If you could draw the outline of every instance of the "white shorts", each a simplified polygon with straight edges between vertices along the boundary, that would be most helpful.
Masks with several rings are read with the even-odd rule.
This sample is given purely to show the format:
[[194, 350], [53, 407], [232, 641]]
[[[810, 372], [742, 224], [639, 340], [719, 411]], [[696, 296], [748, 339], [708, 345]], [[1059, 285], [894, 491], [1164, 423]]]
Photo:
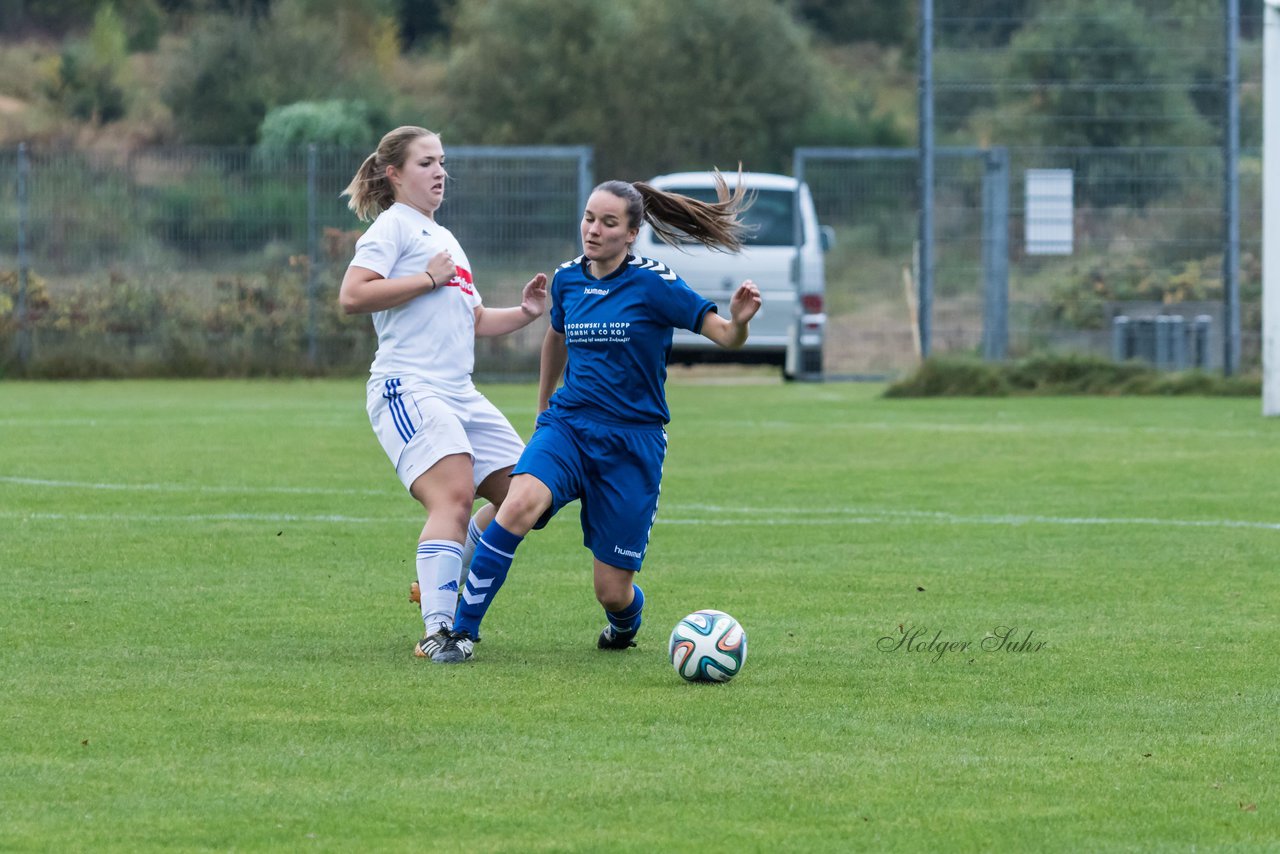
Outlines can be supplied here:
[[474, 482], [477, 486], [494, 471], [516, 464], [524, 448], [524, 443], [506, 418], [478, 391], [462, 396], [448, 395], [428, 386], [399, 378], [370, 379], [367, 389], [367, 409], [373, 430], [406, 489], [420, 476], [441, 459], [452, 454], [466, 454], [472, 458]]

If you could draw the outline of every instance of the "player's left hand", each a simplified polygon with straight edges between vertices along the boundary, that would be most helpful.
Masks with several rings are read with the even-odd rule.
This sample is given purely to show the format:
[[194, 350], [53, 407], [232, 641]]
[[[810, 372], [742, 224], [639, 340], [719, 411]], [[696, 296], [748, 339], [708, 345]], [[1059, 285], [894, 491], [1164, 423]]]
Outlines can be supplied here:
[[525, 313], [534, 318], [542, 316], [545, 312], [548, 292], [546, 274], [538, 273], [525, 285], [522, 291], [521, 308]]
[[730, 301], [730, 312], [733, 322], [740, 324], [745, 324], [753, 318], [762, 305], [762, 298], [758, 286], [752, 281], [748, 279], [743, 282], [733, 294]]

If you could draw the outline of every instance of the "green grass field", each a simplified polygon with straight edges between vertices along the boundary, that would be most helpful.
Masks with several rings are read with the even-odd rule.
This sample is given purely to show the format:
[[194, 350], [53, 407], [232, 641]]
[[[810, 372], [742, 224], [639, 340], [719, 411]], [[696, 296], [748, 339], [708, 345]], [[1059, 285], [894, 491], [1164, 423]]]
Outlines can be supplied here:
[[[0, 843], [4, 851], [1102, 851], [1275, 851], [1280, 843], [1280, 633], [1279, 423], [1262, 419], [1256, 399], [1081, 398], [885, 400], [865, 385], [674, 384], [662, 507], [641, 581], [649, 600], [639, 648], [619, 654], [594, 649], [601, 621], [574, 507], [526, 542], [470, 664], [446, 668], [411, 656], [422, 623], [406, 596], [421, 513], [400, 487], [366, 424], [362, 381], [0, 384]], [[667, 664], [666, 635], [683, 614], [708, 606], [729, 611], [748, 629], [750, 656], [740, 677], [723, 686], [686, 685]], [[533, 422], [533, 386], [485, 387], [523, 432]]]

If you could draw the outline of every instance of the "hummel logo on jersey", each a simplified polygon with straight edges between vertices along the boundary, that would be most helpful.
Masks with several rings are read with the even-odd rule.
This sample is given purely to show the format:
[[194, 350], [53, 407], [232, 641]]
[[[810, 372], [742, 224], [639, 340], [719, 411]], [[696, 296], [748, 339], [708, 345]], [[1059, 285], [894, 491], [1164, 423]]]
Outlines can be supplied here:
[[584, 294], [589, 295], [595, 295], [604, 296], [609, 294], [610, 290], [606, 289], [594, 288], [589, 287], [584, 289]]
[[430, 234], [428, 230], [424, 228], [421, 231], [421, 235], [424, 236], [430, 236]]
[[634, 258], [631, 263], [641, 269], [651, 269], [666, 281], [675, 281], [677, 277], [675, 273], [662, 262], [646, 258]]
[[642, 553], [632, 550], [624, 549], [616, 545], [614, 547], [614, 552], [621, 555], [638, 559], [643, 557]]
[[456, 580], [451, 580], [436, 589], [440, 591], [446, 591], [457, 592], [459, 588]]

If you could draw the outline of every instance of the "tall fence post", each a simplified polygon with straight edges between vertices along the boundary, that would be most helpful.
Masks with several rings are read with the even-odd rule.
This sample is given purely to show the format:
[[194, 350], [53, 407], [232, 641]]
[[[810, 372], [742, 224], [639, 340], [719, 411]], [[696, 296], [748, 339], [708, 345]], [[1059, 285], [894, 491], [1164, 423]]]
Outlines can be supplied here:
[[984, 159], [983, 188], [983, 222], [982, 249], [984, 285], [983, 355], [987, 361], [1003, 361], [1007, 356], [1008, 345], [1009, 277], [1009, 153], [1005, 147], [995, 147], [986, 152]]
[[317, 326], [318, 307], [317, 282], [319, 263], [319, 245], [317, 203], [317, 172], [318, 168], [317, 145], [311, 142], [307, 149], [307, 225], [308, 247], [307, 282], [308, 319], [307, 359], [309, 367], [316, 370], [318, 357]]
[[19, 144], [17, 156], [17, 191], [18, 213], [17, 234], [18, 266], [18, 289], [15, 315], [17, 324], [17, 362], [24, 373], [28, 366], [31, 352], [31, 336], [28, 320], [28, 287], [30, 262], [28, 257], [27, 238], [29, 213], [28, 190], [28, 178], [29, 166], [26, 142]]
[[1280, 0], [1267, 0], [1264, 4], [1263, 47], [1264, 80], [1263, 85], [1263, 145], [1262, 232], [1261, 250], [1262, 264], [1262, 334], [1261, 351], [1262, 373], [1262, 415], [1269, 417], [1280, 416]]
[[579, 195], [578, 216], [573, 221], [571, 234], [573, 245], [577, 245], [581, 239], [579, 228], [581, 214], [585, 209], [593, 187], [594, 147], [585, 146], [578, 149], [578, 177]]
[[1227, 0], [1225, 28], [1226, 65], [1225, 86], [1225, 132], [1223, 137], [1224, 187], [1223, 221], [1224, 225], [1223, 267], [1224, 303], [1223, 329], [1224, 335], [1223, 375], [1232, 376], [1238, 372], [1241, 358], [1241, 334], [1239, 276], [1239, 172], [1238, 168], [1239, 142], [1239, 96], [1238, 63], [1239, 0]]
[[920, 71], [918, 101], [919, 123], [919, 176], [920, 206], [919, 221], [918, 322], [921, 358], [930, 356], [934, 263], [934, 185], [935, 171], [934, 130], [933, 31], [933, 0], [920, 0]]

